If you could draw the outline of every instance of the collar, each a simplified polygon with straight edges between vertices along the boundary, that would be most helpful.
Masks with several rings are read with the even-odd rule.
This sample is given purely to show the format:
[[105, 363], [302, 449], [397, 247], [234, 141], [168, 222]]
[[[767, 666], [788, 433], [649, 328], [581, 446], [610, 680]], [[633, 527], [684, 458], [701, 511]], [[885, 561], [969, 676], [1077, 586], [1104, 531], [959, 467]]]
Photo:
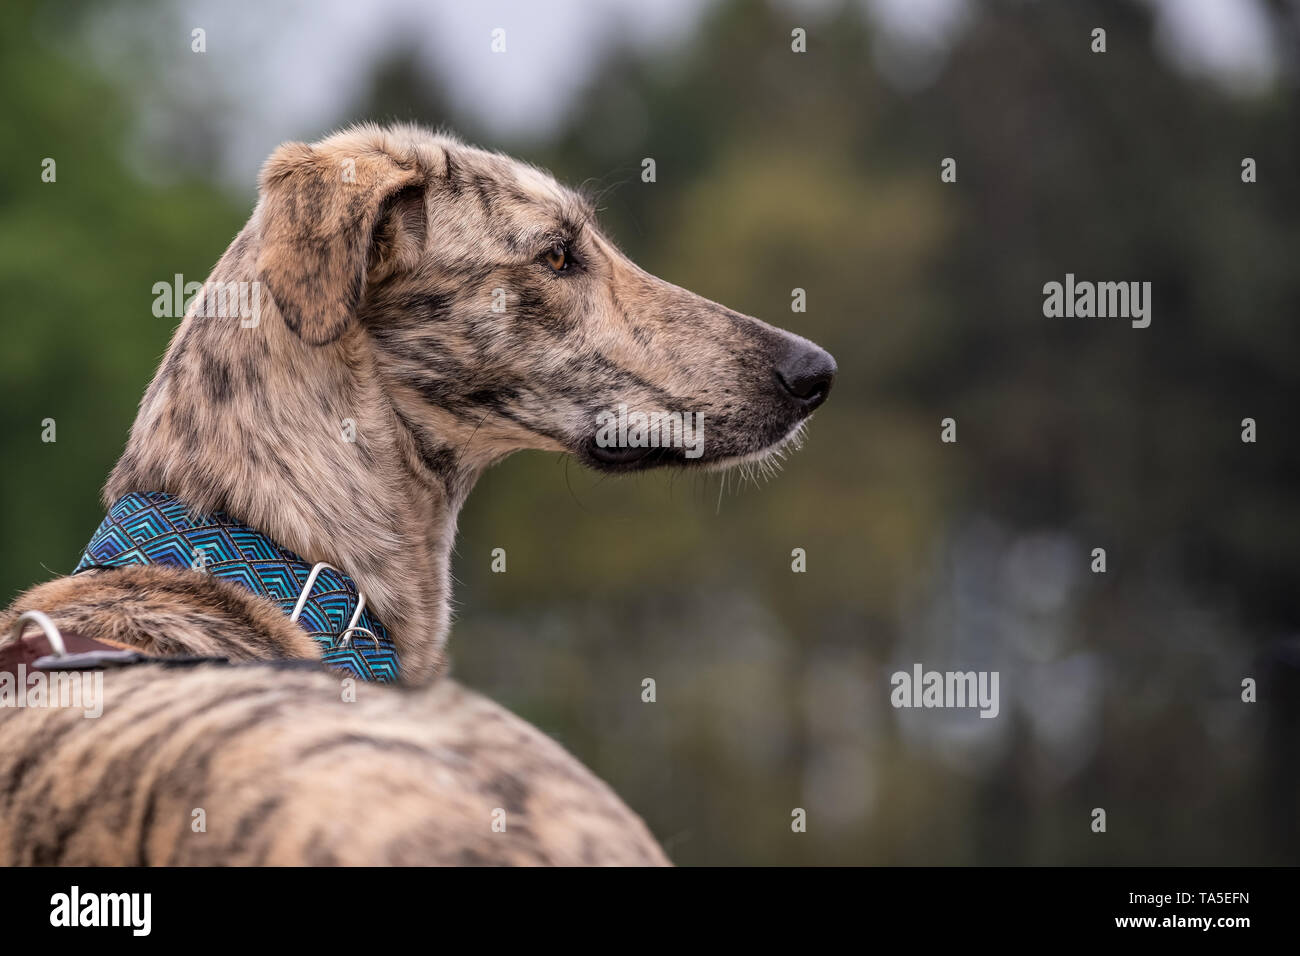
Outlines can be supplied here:
[[223, 512], [197, 513], [173, 495], [157, 492], [127, 494], [114, 504], [85, 549], [73, 575], [91, 569], [153, 564], [189, 569], [231, 581], [274, 601], [321, 645], [323, 663], [365, 680], [388, 683], [398, 681], [399, 663], [396, 648], [386, 629], [367, 608], [353, 579], [328, 565], [309, 562]]

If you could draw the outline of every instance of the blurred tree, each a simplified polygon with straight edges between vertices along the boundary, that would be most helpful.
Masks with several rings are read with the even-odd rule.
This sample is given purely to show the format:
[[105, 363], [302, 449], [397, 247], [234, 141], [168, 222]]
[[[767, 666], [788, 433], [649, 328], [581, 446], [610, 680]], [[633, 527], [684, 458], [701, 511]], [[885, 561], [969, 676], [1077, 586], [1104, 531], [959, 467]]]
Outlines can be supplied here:
[[[121, 102], [113, 86], [84, 63], [70, 44], [82, 6], [15, 1], [0, 9], [0, 85], [12, 93], [0, 117], [0, 136], [7, 148], [0, 155], [0, 297], [6, 312], [4, 349], [0, 349], [0, 431], [5, 468], [0, 476], [0, 521], [7, 544], [0, 553], [0, 577], [7, 602], [19, 589], [71, 569], [103, 514], [97, 492], [122, 447], [137, 404], [177, 321], [152, 316], [154, 282], [172, 282], [175, 273], [202, 282], [247, 215], [203, 182], [183, 182], [164, 187], [140, 180], [123, 165], [124, 130], [131, 128], [130, 104]], [[45, 159], [54, 160], [55, 180], [41, 178]], [[42, 441], [45, 420], [54, 420], [54, 442]]]

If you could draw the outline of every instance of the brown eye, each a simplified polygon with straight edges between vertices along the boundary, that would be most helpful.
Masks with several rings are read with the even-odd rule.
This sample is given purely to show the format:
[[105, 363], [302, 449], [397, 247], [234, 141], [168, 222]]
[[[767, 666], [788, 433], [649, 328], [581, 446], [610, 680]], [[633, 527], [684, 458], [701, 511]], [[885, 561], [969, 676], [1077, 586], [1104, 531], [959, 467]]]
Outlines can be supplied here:
[[556, 272], [563, 272], [568, 268], [569, 262], [567, 250], [564, 245], [560, 243], [556, 243], [546, 253], [545, 258], [548, 265]]

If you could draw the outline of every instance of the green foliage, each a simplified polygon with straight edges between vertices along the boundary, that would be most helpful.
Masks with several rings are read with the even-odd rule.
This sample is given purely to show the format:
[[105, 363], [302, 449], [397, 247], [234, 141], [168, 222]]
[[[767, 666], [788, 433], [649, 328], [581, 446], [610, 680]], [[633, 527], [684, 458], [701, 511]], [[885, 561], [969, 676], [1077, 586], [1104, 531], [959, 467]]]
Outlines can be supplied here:
[[[97, 492], [122, 447], [136, 407], [176, 323], [152, 316], [153, 284], [181, 272], [189, 279], [204, 279], [246, 215], [204, 182], [160, 186], [140, 180], [124, 167], [123, 155], [130, 112], [109, 83], [55, 44], [54, 33], [32, 14], [33, 4], [4, 4], [0, 32], [0, 86], [11, 92], [0, 118], [0, 233], [0, 296], [5, 312], [5, 341], [0, 353], [0, 431], [5, 468], [0, 476], [0, 522], [7, 544], [0, 554], [0, 584], [6, 602], [22, 588], [70, 570], [103, 514]], [[56, 421], [56, 442], [42, 443], [43, 419]], [[42, 182], [42, 162], [55, 159], [56, 182]]]

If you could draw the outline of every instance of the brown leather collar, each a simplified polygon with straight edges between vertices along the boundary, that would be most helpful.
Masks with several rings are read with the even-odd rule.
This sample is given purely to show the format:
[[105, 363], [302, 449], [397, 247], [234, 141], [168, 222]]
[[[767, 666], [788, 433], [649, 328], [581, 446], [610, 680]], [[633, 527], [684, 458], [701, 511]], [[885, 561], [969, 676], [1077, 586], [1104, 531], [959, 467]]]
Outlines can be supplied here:
[[23, 665], [29, 680], [38, 671], [92, 670], [136, 662], [145, 656], [124, 644], [101, 641], [73, 632], [60, 632], [68, 655], [57, 657], [45, 634], [38, 630], [0, 647], [0, 673], [9, 672], [17, 679], [19, 665]]

